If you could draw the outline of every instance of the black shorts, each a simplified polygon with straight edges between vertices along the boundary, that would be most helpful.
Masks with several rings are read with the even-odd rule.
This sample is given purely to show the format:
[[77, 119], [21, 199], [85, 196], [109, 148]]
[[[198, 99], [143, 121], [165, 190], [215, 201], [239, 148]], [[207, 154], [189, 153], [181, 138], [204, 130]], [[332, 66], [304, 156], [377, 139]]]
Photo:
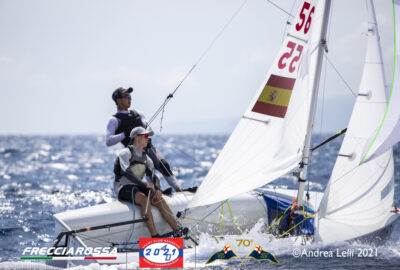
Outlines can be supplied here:
[[127, 201], [132, 203], [135, 202], [131, 199], [134, 199], [137, 191], [144, 193], [147, 196], [149, 194], [149, 190], [151, 190], [151, 189], [144, 187], [132, 185], [124, 185], [120, 190], [118, 194], [118, 199], [122, 201]]

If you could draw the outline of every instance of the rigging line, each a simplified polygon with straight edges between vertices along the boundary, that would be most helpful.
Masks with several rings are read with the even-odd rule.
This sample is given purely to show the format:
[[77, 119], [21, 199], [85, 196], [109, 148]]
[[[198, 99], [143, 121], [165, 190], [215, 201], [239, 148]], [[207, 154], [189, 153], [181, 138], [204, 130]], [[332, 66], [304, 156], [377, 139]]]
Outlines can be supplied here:
[[222, 231], [223, 216], [224, 212], [224, 205], [225, 201], [223, 201], [222, 204], [220, 219], [220, 223], [219, 236], [221, 235]]
[[113, 243], [109, 241], [102, 240], [97, 238], [92, 238], [80, 235], [80, 236], [78, 235], [81, 239], [86, 241], [90, 241], [99, 245], [102, 246], [105, 244], [107, 244], [112, 245]]
[[[172, 173], [172, 169], [169, 170], [163, 162], [162, 163], [160, 159], [160, 164], [163, 166], [164, 170], [168, 172], [171, 171]], [[149, 150], [153, 151], [154, 154], [157, 158], [157, 156], [153, 148], [149, 148]], [[183, 192], [183, 194], [187, 200], [187, 198], [186, 194], [184, 194]], [[165, 175], [164, 178], [166, 179]], [[172, 175], [174, 175], [173, 172]]]
[[103, 240], [96, 238], [87, 237], [82, 235], [75, 235], [78, 237], [82, 239], [83, 240], [90, 241], [100, 245], [109, 244], [113, 244], [113, 243], [109, 241]]
[[307, 190], [306, 195], [307, 203], [309, 203], [310, 197], [309, 193], [310, 189], [310, 181], [311, 183], [310, 179], [312, 167], [312, 152], [310, 152], [309, 161], [309, 168], [307, 174], [308, 179], [307, 180]]
[[160, 200], [159, 200], [155, 202], [154, 203], [152, 199], [152, 202], [154, 206], [157, 206], [157, 204], [160, 204], [163, 209], [165, 210], [168, 215], [174, 219], [174, 221], [179, 225], [177, 226], [183, 227], [181, 223], [181, 222], [178, 221], [175, 216], [172, 212], [172, 210], [165, 206], [162, 199]]
[[195, 224], [191, 227], [190, 231], [191, 231], [202, 222], [214, 212], [222, 206], [219, 203], [218, 205], [215, 209], [211, 211], [205, 216], [201, 219]]
[[[324, 72], [324, 78], [322, 90], [322, 100], [320, 116], [321, 118], [320, 122], [320, 126], [319, 135], [321, 139], [322, 137], [322, 131], [323, 121], [324, 111], [325, 97], [326, 85], [327, 75], [326, 77], [327, 71], [327, 61], [325, 61]], [[310, 152], [310, 158], [309, 160], [310, 164], [308, 174], [308, 176], [311, 176], [312, 166], [313, 163], [312, 158], [313, 150], [312, 152], [313, 147]], [[307, 194], [306, 192], [307, 199], [307, 203], [310, 203], [310, 193], [309, 195], [310, 187], [310, 179], [308, 179]], [[318, 155], [318, 160], [316, 161], [320, 161], [321, 157], [321, 155]], [[325, 60], [327, 60], [327, 55], [325, 52], [324, 57], [325, 55]], [[328, 24], [328, 29], [330, 29], [329, 26]], [[329, 36], [329, 31], [328, 33], [328, 38]], [[316, 207], [316, 203], [315, 206], [313, 207]]]
[[[76, 236], [81, 238], [87, 240], [95, 242], [95, 240], [100, 241], [101, 241], [101, 244], [107, 243], [109, 244], [113, 244], [113, 242], [105, 240], [103, 240], [99, 238], [101, 236], [86, 236], [84, 233], [86, 232], [81, 232], [83, 233], [75, 233]], [[131, 231], [131, 229], [127, 229], [119, 231], [113, 233], [109, 233], [107, 234], [108, 236], [123, 233], [129, 231]], [[97, 243], [99, 243], [98, 241]]]
[[329, 56], [326, 56], [327, 62], [331, 65], [334, 70], [338, 75], [340, 78], [351, 92], [354, 98], [355, 97], [357, 96], [353, 90], [345, 80], [343, 77], [331, 61], [328, 57]]
[[160, 133], [162, 133], [162, 126], [164, 117], [165, 107], [165, 105], [162, 110], [160, 121]]
[[283, 43], [284, 40], [287, 34], [288, 30], [289, 28], [290, 30], [291, 21], [290, 23], [290, 18], [293, 17], [291, 14], [293, 11], [294, 7], [296, 3], [296, 0], [294, 0], [292, 5], [290, 13], [288, 14], [288, 18], [287, 18], [285, 27], [284, 28], [282, 39], [281, 43]]
[[276, 239], [278, 240], [279, 239], [288, 233], [299, 225], [303, 223], [305, 221], [313, 217], [317, 212], [316, 212], [311, 215], [303, 219], [303, 220], [296, 224], [291, 228], [282, 234], [278, 237]]
[[241, 233], [239, 234], [243, 234], [243, 233], [239, 228], [235, 221], [235, 219], [231, 208], [228, 200], [226, 200], [226, 202], [228, 206], [230, 213], [233, 223], [238, 231]]
[[293, 15], [279, 6], [270, 0], [267, 0], [267, 2], [268, 2], [285, 13], [291, 17], [295, 17]]
[[[133, 221], [135, 218], [135, 199], [134, 197], [135, 193], [133, 187], [131, 191], [132, 203], [132, 207]], [[126, 241], [127, 243], [130, 240], [133, 234], [135, 226], [134, 222], [132, 225], [132, 229], [130, 235]], [[127, 246], [128, 245], [125, 245], [125, 249]]]
[[166, 98], [163, 103], [149, 120], [148, 125], [149, 126], [163, 109], [178, 90], [182, 84], [188, 77], [209, 51], [210, 51], [212, 47], [221, 36], [234, 19], [239, 13], [248, 1], [249, 0], [245, 0], [242, 4], [235, 12], [219, 32], [215, 37], [210, 44], [191, 68], [177, 86], [172, 93], [169, 94]]
[[[189, 158], [196, 163], [201, 166], [201, 161], [198, 160], [189, 154], [182, 150], [177, 148], [178, 147], [176, 147], [171, 148], [175, 151], [179, 152], [185, 156]], [[155, 134], [156, 137], [159, 138], [165, 142], [172, 143], [166, 140], [168, 139], [162, 137], [162, 136]]]

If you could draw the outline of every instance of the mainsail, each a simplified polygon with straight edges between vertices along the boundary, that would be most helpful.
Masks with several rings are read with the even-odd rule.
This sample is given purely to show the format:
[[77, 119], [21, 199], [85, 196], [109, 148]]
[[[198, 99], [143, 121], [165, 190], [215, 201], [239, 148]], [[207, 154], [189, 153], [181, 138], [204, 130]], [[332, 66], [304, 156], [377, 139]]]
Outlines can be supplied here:
[[394, 194], [394, 168], [392, 150], [390, 149], [378, 157], [359, 166], [360, 157], [363, 153], [364, 147], [368, 140], [369, 135], [376, 130], [381, 121], [381, 117], [385, 112], [387, 101], [385, 91], [385, 85], [382, 58], [379, 41], [379, 35], [372, 0], [368, 0], [367, 4], [368, 14], [368, 44], [363, 73], [358, 94], [345, 137], [343, 142], [330, 179], [319, 208], [319, 216], [318, 235], [323, 242], [343, 241], [357, 238], [378, 230], [389, 224], [392, 216], [391, 212]]
[[362, 162], [365, 162], [374, 158], [385, 152], [400, 140], [400, 0], [394, 0], [393, 3], [394, 29], [395, 50], [394, 57], [394, 67], [391, 92], [390, 95], [389, 102], [380, 127], [371, 135], [370, 139], [366, 145], [365, 153], [362, 158]]
[[317, 58], [317, 50], [320, 45], [320, 39], [325, 1], [319, 1], [316, 7], [313, 1], [301, 1], [294, 20], [270, 69], [251, 103], [210, 170], [188, 207], [193, 207], [215, 203], [264, 185], [293, 170], [302, 159], [304, 144], [307, 131], [307, 125], [312, 104], [312, 94]]

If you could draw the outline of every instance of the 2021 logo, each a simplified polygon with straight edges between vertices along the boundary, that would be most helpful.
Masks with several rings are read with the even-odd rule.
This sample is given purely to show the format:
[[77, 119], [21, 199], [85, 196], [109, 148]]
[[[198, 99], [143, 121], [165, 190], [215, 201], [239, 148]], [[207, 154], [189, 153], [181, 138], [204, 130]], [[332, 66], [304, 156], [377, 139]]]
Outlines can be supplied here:
[[139, 268], [183, 268], [183, 238], [141, 238], [139, 241], [139, 246], [140, 250], [139, 255]]

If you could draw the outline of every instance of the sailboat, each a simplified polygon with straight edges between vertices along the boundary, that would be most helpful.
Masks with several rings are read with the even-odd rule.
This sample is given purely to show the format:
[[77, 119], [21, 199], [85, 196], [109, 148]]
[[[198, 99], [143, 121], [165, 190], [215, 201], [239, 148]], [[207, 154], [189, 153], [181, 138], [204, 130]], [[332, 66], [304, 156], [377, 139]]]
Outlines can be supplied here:
[[[173, 212], [178, 214], [180, 224], [195, 231], [213, 234], [236, 234], [242, 230], [251, 228], [262, 218], [267, 226], [278, 238], [292, 235], [303, 236], [316, 242], [330, 243], [336, 241], [368, 240], [383, 241], [389, 237], [395, 223], [399, 217], [399, 212], [394, 203], [394, 165], [391, 146], [380, 153], [370, 147], [372, 140], [380, 126], [388, 104], [385, 93], [385, 84], [378, 29], [372, 0], [367, 0], [368, 16], [368, 46], [362, 79], [350, 121], [338, 156], [325, 192], [304, 192], [311, 152], [311, 136], [323, 58], [327, 45], [326, 38], [331, 0], [306, 1], [301, 2], [279, 51], [269, 71], [246, 111], [215, 162], [195, 194], [188, 192], [180, 192], [165, 197]], [[149, 237], [138, 207], [128, 203], [117, 201], [69, 211], [54, 215], [58, 236], [53, 247], [118, 247], [117, 261], [99, 261], [99, 263], [124, 263], [128, 255], [133, 256], [135, 250], [130, 245], [142, 237]], [[262, 187], [288, 173], [298, 176], [299, 190], [267, 189]], [[160, 233], [168, 233], [169, 229], [157, 209], [152, 209], [155, 225]], [[398, 80], [400, 74], [397, 60], [396, 73], [395, 91], [400, 92]], [[400, 0], [395, 0], [394, 4], [395, 14], [400, 14]], [[400, 19], [395, 18], [398, 32]], [[383, 138], [379, 144], [388, 145]], [[397, 41], [397, 59], [400, 47]], [[222, 214], [224, 207], [230, 209]]]

